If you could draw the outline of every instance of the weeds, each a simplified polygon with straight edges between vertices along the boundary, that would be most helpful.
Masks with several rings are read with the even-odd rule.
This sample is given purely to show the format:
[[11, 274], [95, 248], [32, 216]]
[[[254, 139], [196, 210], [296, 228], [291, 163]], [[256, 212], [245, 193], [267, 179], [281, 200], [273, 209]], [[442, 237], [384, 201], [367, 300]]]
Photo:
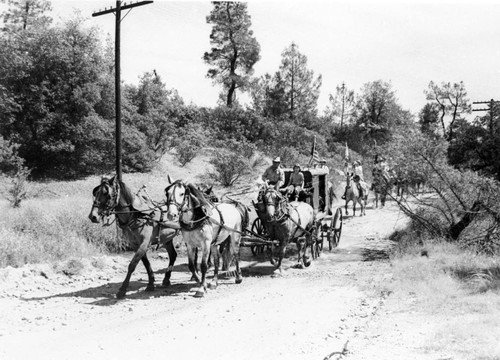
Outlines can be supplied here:
[[6, 206], [0, 206], [3, 216], [0, 225], [0, 267], [10, 266], [17, 267], [30, 263], [38, 263], [64, 260], [74, 257], [79, 257], [112, 251], [119, 251], [123, 249], [123, 244], [117, 240], [115, 227], [104, 228], [91, 223], [87, 218], [88, 204], [74, 199], [61, 199], [52, 201], [28, 200], [22, 208], [13, 209]]

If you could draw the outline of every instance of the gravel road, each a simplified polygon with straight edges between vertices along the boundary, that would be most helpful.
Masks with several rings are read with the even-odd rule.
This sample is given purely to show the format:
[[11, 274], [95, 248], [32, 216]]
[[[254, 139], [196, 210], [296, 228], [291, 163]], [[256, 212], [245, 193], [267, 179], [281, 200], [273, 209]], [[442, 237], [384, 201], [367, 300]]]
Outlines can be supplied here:
[[380, 290], [391, 275], [385, 251], [390, 244], [386, 236], [403, 224], [405, 220], [394, 205], [378, 210], [368, 209], [365, 217], [346, 217], [339, 247], [330, 253], [326, 248], [308, 269], [293, 269], [296, 259], [292, 248], [282, 276], [273, 276], [273, 268], [266, 259], [252, 257], [248, 248], [242, 248], [244, 281], [237, 286], [232, 278], [223, 278], [217, 290], [210, 290], [204, 298], [194, 298], [195, 283], [190, 280], [186, 258], [178, 258], [172, 278], [173, 286], [162, 289], [161, 283], [167, 262], [161, 252], [150, 252], [158, 286], [154, 293], [145, 292], [147, 277], [141, 263], [135, 272], [126, 299], [118, 301], [113, 297], [125, 275], [131, 254], [76, 260], [68, 273], [68, 264], [27, 266], [20, 269], [0, 269], [0, 359], [7, 359], [105, 359], [157, 358], [184, 359], [330, 359], [355, 358], [356, 349], [350, 347], [383, 307], [388, 294]]

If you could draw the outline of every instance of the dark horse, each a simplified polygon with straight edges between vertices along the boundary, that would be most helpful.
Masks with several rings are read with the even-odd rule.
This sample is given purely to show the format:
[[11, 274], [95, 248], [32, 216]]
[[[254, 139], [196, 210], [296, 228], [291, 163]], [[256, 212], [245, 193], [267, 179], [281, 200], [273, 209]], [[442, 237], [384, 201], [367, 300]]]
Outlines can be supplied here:
[[[255, 205], [257, 213], [262, 222], [266, 228], [268, 236], [272, 240], [278, 240], [279, 246], [278, 261], [276, 265], [276, 271], [281, 274], [282, 270], [281, 267], [287, 245], [295, 239], [298, 249], [298, 263], [299, 267], [310, 266], [310, 260], [306, 254], [308, 245], [312, 245], [312, 234], [314, 223], [314, 212], [312, 206], [306, 203], [296, 201], [290, 202], [278, 191], [271, 187], [264, 188], [259, 197], [259, 202]], [[305, 236], [305, 244], [298, 239]]]
[[381, 206], [384, 207], [386, 201], [387, 195], [390, 195], [393, 185], [393, 181], [390, 177], [387, 171], [385, 171], [378, 167], [374, 167], [372, 171], [373, 180], [372, 185], [373, 191], [375, 195], [375, 208], [377, 208], [379, 200], [380, 199]]
[[[202, 192], [191, 184], [185, 184], [181, 181], [174, 181], [165, 190], [167, 201], [167, 212], [168, 218], [179, 222], [183, 239], [187, 247], [189, 268], [200, 287], [195, 294], [196, 298], [204, 296], [207, 288], [206, 275], [208, 268], [208, 259], [211, 252], [214, 262], [214, 277], [209, 286], [216, 289], [218, 283], [219, 255], [218, 246], [226, 241], [224, 252], [227, 254], [227, 265], [234, 258], [236, 270], [236, 277], [235, 281], [238, 285], [243, 280], [239, 263], [239, 255], [241, 235], [248, 225], [249, 217], [247, 208], [238, 202], [226, 202], [215, 204], [208, 202]], [[201, 252], [201, 279], [196, 268], [196, 255], [199, 248]]]
[[109, 179], [103, 177], [100, 185], [93, 189], [94, 200], [89, 218], [92, 222], [97, 223], [106, 216], [114, 214], [119, 227], [122, 229], [124, 237], [136, 252], [129, 265], [126, 277], [116, 295], [118, 299], [124, 298], [131, 276], [140, 260], [144, 263], [148, 276], [148, 284], [145, 291], [153, 291], [155, 286], [154, 274], [146, 253], [151, 244], [159, 243], [165, 247], [168, 253], [169, 263], [163, 282], [164, 287], [170, 285], [171, 274], [177, 255], [172, 240], [177, 232], [178, 224], [173, 223], [165, 228], [161, 212], [155, 204], [150, 200], [133, 194], [126, 184], [117, 180], [115, 176]]

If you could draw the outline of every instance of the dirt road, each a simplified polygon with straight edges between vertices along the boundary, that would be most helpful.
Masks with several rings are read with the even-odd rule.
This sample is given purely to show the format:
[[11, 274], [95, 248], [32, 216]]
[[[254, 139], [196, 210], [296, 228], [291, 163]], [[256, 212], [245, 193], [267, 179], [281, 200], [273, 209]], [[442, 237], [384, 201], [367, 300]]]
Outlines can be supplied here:
[[54, 268], [49, 266], [32, 266], [19, 269], [0, 269], [0, 359], [7, 359], [129, 359], [133, 358], [210, 359], [325, 359], [356, 358], [356, 349], [351, 346], [384, 305], [388, 294], [380, 290], [391, 275], [384, 251], [390, 243], [384, 238], [406, 221], [396, 208], [389, 206], [381, 211], [368, 209], [365, 217], [345, 218], [340, 246], [332, 252], [324, 250], [320, 258], [305, 270], [293, 269], [296, 259], [292, 254], [285, 264], [284, 276], [272, 277], [273, 269], [265, 259], [252, 257], [248, 248], [242, 248], [244, 281], [237, 286], [232, 278], [222, 280], [218, 289], [209, 291], [204, 298], [193, 298], [195, 284], [190, 281], [185, 258], [178, 258], [173, 276], [173, 285], [166, 289], [160, 287], [167, 261], [157, 252], [151, 253], [153, 268], [156, 272], [157, 291], [150, 293], [144, 292], [147, 277], [141, 265], [136, 270], [126, 299], [118, 301], [113, 297], [125, 275], [130, 255], [80, 260]]

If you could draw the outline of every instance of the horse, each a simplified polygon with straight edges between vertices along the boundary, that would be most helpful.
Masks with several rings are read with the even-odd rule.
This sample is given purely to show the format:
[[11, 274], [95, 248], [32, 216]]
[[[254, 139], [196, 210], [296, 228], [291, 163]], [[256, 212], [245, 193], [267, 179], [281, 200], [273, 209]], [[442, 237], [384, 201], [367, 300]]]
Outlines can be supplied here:
[[384, 173], [383, 171], [375, 167], [372, 172], [373, 177], [372, 188], [375, 195], [375, 208], [378, 208], [379, 197], [380, 199], [381, 207], [384, 207], [385, 205], [387, 195], [390, 194], [393, 184], [393, 182], [389, 175]]
[[[345, 205], [345, 212], [348, 216], [348, 205], [352, 200], [353, 206], [353, 216], [355, 216], [357, 202], [360, 206], [361, 212], [360, 216], [366, 215], [365, 210], [368, 193], [368, 188], [360, 184], [364, 192], [364, 193], [361, 197], [360, 191], [358, 187], [359, 180], [359, 176], [355, 175], [357, 181], [354, 181], [352, 176], [347, 176], [346, 179]], [[355, 183], [353, 185], [351, 181]]]
[[125, 297], [131, 276], [140, 260], [147, 270], [148, 279], [147, 292], [155, 290], [155, 281], [154, 274], [147, 256], [147, 250], [151, 244], [162, 244], [168, 252], [169, 262], [162, 285], [169, 286], [171, 275], [177, 254], [172, 241], [178, 232], [178, 224], [164, 225], [162, 211], [149, 199], [134, 195], [126, 184], [116, 179], [116, 177], [108, 178], [103, 177], [100, 184], [93, 189], [93, 204], [88, 218], [94, 223], [98, 223], [106, 217], [114, 214], [117, 222], [123, 233], [124, 238], [128, 241], [130, 247], [136, 251], [129, 265], [126, 277], [116, 295], [119, 300]]
[[[278, 240], [279, 244], [278, 259], [275, 272], [282, 274], [282, 261], [285, 255], [285, 250], [290, 241], [296, 240], [298, 251], [298, 267], [308, 267], [311, 262], [307, 256], [307, 251], [308, 245], [312, 245], [312, 235], [314, 224], [314, 212], [312, 206], [304, 202], [295, 201], [290, 202], [280, 193], [271, 186], [263, 189], [258, 202], [255, 206], [258, 215], [265, 227], [269, 238]], [[298, 239], [305, 235], [305, 245]], [[271, 263], [274, 261], [271, 255]]]
[[[211, 252], [214, 263], [214, 277], [208, 288], [215, 289], [218, 285], [219, 253], [218, 246], [227, 240], [225, 246], [226, 260], [228, 265], [234, 257], [236, 272], [235, 284], [240, 284], [243, 280], [239, 263], [239, 255], [241, 236], [249, 221], [248, 209], [237, 201], [214, 204], [207, 201], [201, 191], [191, 184], [185, 184], [179, 180], [172, 182], [169, 178], [169, 184], [165, 189], [167, 212], [167, 218], [171, 220], [178, 220], [181, 228], [181, 233], [187, 248], [189, 269], [200, 287], [195, 293], [195, 297], [203, 297], [207, 290], [206, 274], [208, 269], [208, 260]], [[196, 257], [197, 249], [201, 249], [201, 279], [196, 268]]]

